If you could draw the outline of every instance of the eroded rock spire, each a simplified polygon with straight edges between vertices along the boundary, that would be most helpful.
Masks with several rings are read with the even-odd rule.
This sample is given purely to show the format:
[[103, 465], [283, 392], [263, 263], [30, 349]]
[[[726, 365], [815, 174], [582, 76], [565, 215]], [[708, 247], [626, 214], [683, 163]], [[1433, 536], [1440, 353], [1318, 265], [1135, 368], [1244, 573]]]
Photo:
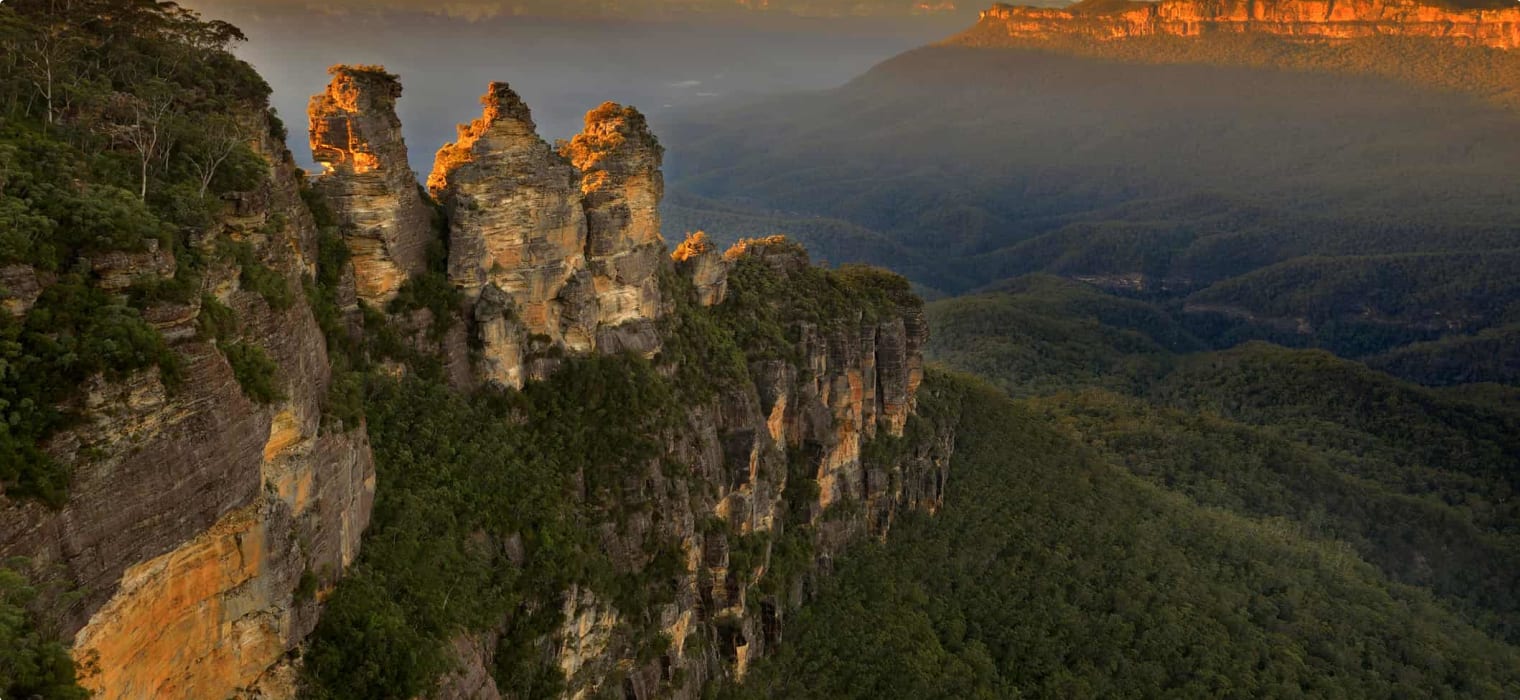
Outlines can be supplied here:
[[482, 99], [482, 117], [460, 127], [457, 141], [441, 148], [427, 186], [449, 217], [449, 277], [473, 303], [488, 305], [487, 312], [477, 312], [484, 380], [512, 386], [551, 370], [550, 366], [525, 368], [524, 354], [541, 345], [578, 353], [595, 351], [653, 353], [660, 343], [652, 325], [661, 310], [658, 270], [663, 260], [658, 205], [663, 193], [660, 147], [636, 110], [609, 104], [588, 114], [586, 131], [558, 152], [537, 135], [530, 110], [506, 83], [492, 83]]
[[341, 222], [353, 261], [358, 297], [377, 306], [392, 299], [406, 279], [425, 270], [427, 247], [432, 237], [431, 212], [417, 185], [394, 106], [402, 91], [398, 78], [379, 67], [339, 65], [329, 69], [333, 79], [325, 91], [311, 98], [309, 109], [310, 141], [314, 159], [327, 170], [314, 184], [327, 196]]
[[601, 324], [612, 326], [642, 319], [653, 319], [659, 315], [660, 298], [656, 274], [661, 256], [662, 239], [659, 205], [665, 191], [661, 170], [663, 150], [638, 110], [609, 102], [586, 114], [584, 130], [563, 147], [561, 152], [580, 172], [580, 185], [588, 227], [587, 259], [595, 277]]

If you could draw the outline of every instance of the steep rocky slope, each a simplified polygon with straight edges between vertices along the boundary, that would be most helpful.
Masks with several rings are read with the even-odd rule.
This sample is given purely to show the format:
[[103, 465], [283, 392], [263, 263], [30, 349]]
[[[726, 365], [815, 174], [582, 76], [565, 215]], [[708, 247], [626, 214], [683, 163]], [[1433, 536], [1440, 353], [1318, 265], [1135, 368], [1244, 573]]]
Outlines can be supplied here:
[[[379, 67], [337, 66], [330, 86], [310, 101], [310, 145], [326, 171], [308, 181], [294, 165], [257, 76], [221, 128], [239, 177], [204, 174], [197, 215], [120, 245], [61, 250], [57, 262], [0, 251], [0, 330], [34, 345], [52, 342], [59, 295], [76, 283], [145, 325], [133, 342], [163, 350], [122, 373], [98, 371], [50, 411], [66, 416], [32, 445], [40, 474], [65, 474], [55, 484], [0, 481], [0, 558], [19, 557], [43, 594], [34, 611], [46, 628], [70, 639], [81, 685], [103, 698], [291, 697], [330, 690], [302, 656], [314, 630], [338, 628], [322, 612], [383, 565], [362, 554], [366, 529], [394, 532], [382, 503], [409, 498], [398, 455], [431, 438], [392, 429], [417, 406], [385, 399], [400, 386], [424, 386], [484, 408], [476, 419], [524, 440], [544, 438], [558, 428], [510, 407], [536, 401], [573, 413], [589, 405], [550, 388], [642, 382], [661, 402], [628, 401], [566, 443], [520, 443], [557, 469], [543, 485], [493, 483], [495, 499], [540, 490], [577, 524], [566, 537], [587, 544], [570, 570], [510, 601], [497, 590], [475, 590], [471, 607], [503, 611], [496, 620], [450, 628], [435, 646], [451, 660], [409, 692], [342, 687], [340, 696], [488, 697], [513, 694], [520, 679], [501, 658], [521, 658], [561, 679], [556, 693], [573, 696], [622, 688], [639, 696], [697, 696], [707, 682], [742, 676], [750, 662], [777, 644], [784, 614], [804, 598], [804, 583], [847, 542], [884, 534], [901, 508], [937, 509], [948, 459], [948, 437], [919, 430], [912, 418], [927, 327], [905, 281], [882, 272], [816, 270], [800, 247], [779, 239], [753, 242], [724, 256], [696, 238], [672, 259], [661, 236], [662, 149], [638, 111], [609, 103], [587, 115], [585, 132], [555, 150], [537, 136], [527, 106], [503, 83], [490, 86], [483, 115], [440, 153], [427, 191], [417, 186], [395, 112], [401, 82]], [[500, 556], [480, 554], [475, 566], [508, 578], [539, 569], [538, 532], [481, 530], [460, 535], [466, 549], [488, 540]], [[577, 461], [580, 449], [611, 434], [621, 441], [605, 474]], [[27, 210], [34, 196], [2, 150], [0, 192]], [[145, 164], [142, 200], [180, 217], [160, 196]], [[217, 45], [198, 61], [247, 72]], [[183, 14], [188, 31], [226, 31]], [[552, 623], [522, 635], [524, 613]], [[477, 476], [508, 466], [490, 461], [469, 465]], [[441, 450], [424, 464], [448, 464], [453, 455]], [[632, 593], [606, 581], [638, 581]], [[366, 412], [383, 418], [373, 433]]]
[[[369, 344], [366, 350], [410, 376], [397, 391], [418, 391], [431, 366], [468, 364], [487, 392], [523, 388], [528, 406], [494, 413], [502, 442], [546, 443], [536, 422], [575, 426], [603, 399], [599, 393], [567, 395], [597, 371], [624, 373], [646, 387], [586, 430], [614, 437], [625, 422], [635, 426], [612, 454], [579, 461], [579, 446], [553, 457], [567, 468], [536, 477], [551, 492], [562, 483], [574, 493], [553, 508], [580, 523], [572, 537], [589, 539], [573, 560], [607, 575], [570, 576], [481, 595], [486, 610], [518, 597], [524, 602], [441, 629], [420, 645], [426, 654], [446, 646], [452, 670], [435, 691], [425, 673], [387, 689], [363, 674], [376, 642], [346, 628], [348, 618], [380, 605], [366, 582], [399, 577], [413, 561], [392, 562], [388, 545], [364, 558], [359, 581], [339, 589], [340, 611], [319, 631], [307, 683], [315, 694], [435, 692], [441, 697], [499, 697], [546, 691], [542, 673], [559, 680], [547, 687], [574, 697], [621, 688], [636, 697], [698, 697], [706, 685], [737, 677], [779, 641], [785, 613], [801, 603], [817, 565], [861, 537], [884, 535], [899, 509], [938, 509], [949, 457], [949, 439], [912, 421], [927, 328], [904, 279], [865, 269], [831, 273], [813, 267], [802, 247], [780, 238], [748, 241], [722, 255], [698, 234], [667, 256], [660, 233], [661, 149], [638, 111], [609, 103], [587, 114], [585, 131], [555, 151], [537, 136], [528, 107], [502, 82], [485, 94], [483, 115], [440, 152], [428, 185], [447, 215], [447, 270], [431, 271], [458, 290], [448, 306], [433, 309], [468, 337], [462, 348], [408, 336], [409, 350]], [[520, 568], [531, 579], [552, 547], [519, 528], [485, 522], [469, 536], [491, 544], [464, 566], [481, 573]], [[429, 421], [406, 401], [373, 405], [387, 416], [380, 440], [380, 487], [410, 482], [419, 424]], [[374, 536], [390, 541], [411, 526], [404, 503], [385, 508]], [[420, 581], [379, 597], [415, 601], [434, 594]], [[312, 114], [313, 149], [323, 148], [323, 113]], [[374, 103], [380, 113], [359, 118], [390, 123], [390, 104]], [[389, 322], [404, 327], [413, 321], [394, 303]], [[483, 458], [507, 473], [514, 455]], [[333, 199], [338, 219], [349, 219], [348, 202]], [[467, 521], [479, 516], [462, 506], [453, 516]], [[421, 277], [402, 285], [403, 302]]]
[[[230, 241], [248, 251], [247, 267], [272, 275], [264, 281], [286, 294], [273, 302], [250, 285], [243, 264], [222, 257], [201, 273], [198, 292], [190, 303], [166, 302], [149, 306], [143, 316], [183, 360], [182, 376], [170, 385], [155, 367], [114, 381], [100, 376], [84, 385], [71, 407], [78, 419], [46, 442], [46, 453], [73, 470], [67, 503], [55, 510], [29, 500], [0, 499], [0, 557], [23, 556], [59, 589], [78, 592], [55, 600], [56, 625], [74, 640], [74, 654], [84, 670], [82, 684], [103, 698], [222, 697], [253, 684], [311, 632], [320, 611], [311, 592], [333, 584], [357, 554], [376, 486], [368, 439], [361, 426], [323, 425], [323, 406], [331, 378], [326, 341], [309, 305], [294, 292], [318, 260], [318, 229], [300, 196], [298, 172], [277, 135], [261, 115], [244, 115], [256, 123], [252, 143], [269, 165], [257, 189], [232, 195], [217, 222], [192, 241], [193, 254], [210, 254]], [[130, 282], [188, 274], [167, 249], [140, 254], [107, 254], [94, 259], [96, 285], [120, 292]], [[231, 346], [259, 348], [277, 367], [277, 400], [265, 403], [247, 397], [227, 354]], [[204, 331], [214, 314], [232, 318], [247, 344]]]

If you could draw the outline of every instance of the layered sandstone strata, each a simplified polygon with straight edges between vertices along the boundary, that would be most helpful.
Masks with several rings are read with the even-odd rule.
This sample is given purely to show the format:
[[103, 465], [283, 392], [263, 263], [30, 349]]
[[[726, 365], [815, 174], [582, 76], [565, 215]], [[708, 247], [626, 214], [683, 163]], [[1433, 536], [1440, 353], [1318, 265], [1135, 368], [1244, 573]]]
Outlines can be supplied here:
[[449, 215], [449, 278], [477, 308], [474, 314], [483, 360], [477, 372], [484, 381], [514, 387], [552, 370], [553, 362], [532, 363], [528, 356], [558, 349], [573, 353], [629, 351], [649, 355], [660, 346], [653, 324], [662, 311], [658, 274], [663, 255], [658, 206], [663, 193], [660, 148], [638, 111], [609, 103], [587, 115], [586, 130], [558, 152], [539, 137], [529, 109], [506, 83], [492, 83], [483, 99], [483, 116], [459, 128], [458, 139], [439, 151], [427, 187]]
[[358, 298], [379, 306], [394, 298], [404, 281], [426, 269], [428, 244], [433, 238], [430, 206], [421, 195], [409, 162], [401, 124], [394, 108], [402, 90], [396, 77], [377, 67], [339, 65], [329, 70], [333, 78], [326, 90], [312, 98], [309, 108], [310, 141], [314, 159], [327, 170], [314, 183], [327, 197], [341, 223], [355, 269]]
[[[73, 469], [68, 501], [60, 510], [0, 496], [0, 558], [27, 557], [39, 575], [59, 582], [58, 592], [75, 591], [54, 601], [52, 611], [62, 632], [72, 636], [82, 684], [100, 698], [226, 698], [255, 687], [301, 643], [317, 623], [320, 592], [334, 584], [357, 555], [376, 487], [370, 450], [364, 426], [322, 425], [322, 406], [331, 378], [325, 337], [301, 296], [287, 308], [272, 308], [257, 291], [243, 288], [235, 264], [208, 269], [200, 291], [233, 311], [243, 341], [260, 346], [279, 368], [276, 380], [284, 399], [267, 406], [248, 400], [217, 343], [196, 331], [202, 301], [157, 303], [142, 312], [184, 361], [179, 383], [171, 392], [154, 368], [115, 380], [100, 376], [86, 383], [68, 409], [80, 419], [43, 446], [52, 457]], [[282, 143], [266, 135], [256, 146], [272, 167], [259, 189], [239, 194], [204, 240], [208, 246], [225, 237], [248, 243], [259, 263], [279, 274], [294, 291], [317, 257], [317, 230], [299, 194], [297, 171]], [[176, 270], [172, 254], [153, 249], [95, 255], [89, 262], [102, 289], [115, 290], [126, 280], [169, 277]], [[35, 275], [6, 269], [6, 281], [26, 301]], [[10, 304], [8, 312], [26, 314], [25, 304]]]
[[1066, 8], [1027, 7], [999, 4], [981, 13], [980, 28], [1024, 40], [1043, 40], [1074, 36], [1099, 41], [1149, 36], [1199, 36], [1213, 34], [1259, 34], [1306, 41], [1347, 40], [1389, 36], [1441, 39], [1456, 44], [1505, 49], [1520, 48], [1520, 6], [1478, 10], [1463, 10], [1416, 0], [1228, 0], [1204, 2], [1197, 0], [1162, 0], [1158, 2], [1088, 0]]
[[659, 206], [665, 190], [661, 170], [663, 151], [638, 110], [609, 102], [586, 114], [584, 130], [565, 145], [561, 152], [579, 171], [579, 184], [587, 221], [586, 259], [593, 275], [601, 325], [612, 328], [631, 321], [650, 320], [659, 316], [660, 298], [656, 271], [664, 255]]
[[542, 335], [574, 351], [590, 351], [599, 314], [585, 254], [587, 229], [574, 168], [539, 137], [529, 109], [506, 83], [493, 83], [481, 101], [485, 108], [480, 119], [460, 127], [458, 140], [440, 149], [427, 186], [450, 215], [449, 278], [473, 300], [489, 285], [497, 288], [512, 301], [516, 315], [528, 333]]

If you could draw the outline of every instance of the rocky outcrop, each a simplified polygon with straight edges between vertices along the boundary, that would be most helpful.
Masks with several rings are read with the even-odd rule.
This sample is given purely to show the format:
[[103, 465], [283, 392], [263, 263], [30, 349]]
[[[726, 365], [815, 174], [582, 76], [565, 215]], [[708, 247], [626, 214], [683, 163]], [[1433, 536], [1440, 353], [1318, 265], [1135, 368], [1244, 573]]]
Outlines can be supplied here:
[[689, 235], [672, 253], [671, 257], [678, 272], [690, 279], [697, 293], [697, 301], [704, 306], [713, 306], [721, 303], [727, 297], [728, 279], [728, 263], [704, 233], [699, 231]]
[[1074, 36], [1098, 42], [1149, 36], [1195, 37], [1217, 34], [1265, 35], [1297, 41], [1348, 40], [1390, 36], [1438, 39], [1455, 44], [1505, 49], [1520, 49], [1520, 7], [1466, 10], [1419, 0], [1168, 0], [1157, 2], [1135, 2], [1120, 0], [1088, 0], [1066, 8], [1025, 7], [999, 4], [981, 14], [979, 29], [989, 34], [998, 34], [1014, 40], [1045, 40]]
[[[144, 310], [143, 317], [163, 334], [183, 360], [180, 380], [171, 392], [154, 368], [116, 381], [95, 377], [66, 408], [80, 419], [43, 446], [51, 456], [73, 468], [68, 501], [60, 510], [0, 497], [0, 557], [27, 556], [40, 575], [60, 581], [59, 589], [75, 592], [53, 602], [55, 622], [74, 639], [74, 654], [85, 670], [80, 681], [100, 698], [223, 698], [256, 684], [310, 633], [318, 617], [317, 592], [335, 582], [357, 554], [376, 484], [365, 430], [322, 429], [321, 406], [331, 379], [326, 344], [310, 308], [298, 300], [287, 308], [272, 308], [258, 292], [242, 287], [237, 265], [216, 264], [205, 272], [197, 298], [211, 296], [234, 312], [244, 341], [260, 346], [280, 369], [277, 379], [285, 399], [266, 407], [246, 398], [217, 342], [196, 333], [201, 303], [159, 303]], [[260, 189], [231, 198], [217, 225], [192, 239], [208, 258], [226, 238], [247, 243], [259, 262], [296, 289], [317, 258], [316, 227], [298, 192], [297, 172], [281, 142], [268, 135], [256, 144], [271, 167]], [[165, 279], [175, 271], [173, 255], [151, 248], [145, 251], [101, 254], [88, 261], [97, 285], [112, 291], [143, 277]]]
[[394, 106], [402, 91], [398, 78], [377, 67], [339, 65], [329, 69], [333, 79], [325, 91], [312, 98], [309, 109], [310, 141], [314, 159], [327, 170], [314, 184], [326, 195], [342, 225], [345, 240], [351, 252], [359, 299], [379, 306], [394, 298], [404, 281], [427, 268], [427, 246], [433, 238], [431, 208], [419, 192]]
[[[884, 533], [903, 508], [938, 509], [952, 444], [949, 435], [915, 429], [912, 416], [922, 371], [923, 320], [916, 299], [867, 304], [846, 294], [823, 306], [828, 312], [769, 320], [790, 346], [747, 363], [742, 352], [702, 358], [702, 344], [732, 330], [718, 321], [743, 294], [730, 295], [730, 270], [758, 271], [776, 295], [800, 287], [839, 291], [800, 247], [779, 238], [747, 242], [722, 255], [696, 235], [668, 258], [660, 238], [661, 149], [636, 110], [608, 104], [588, 114], [586, 131], [556, 152], [535, 135], [527, 109], [505, 85], [495, 84], [485, 99], [485, 114], [441, 152], [431, 185], [450, 214], [450, 277], [463, 292], [460, 304], [394, 306], [384, 320], [388, 350], [438, 360], [448, 383], [467, 392], [482, 380], [514, 388], [559, 370], [568, 353], [637, 353], [669, 378], [684, 369], [661, 350], [679, 331], [694, 368], [725, 362], [723, 378], [671, 410], [657, 457], [612, 478], [587, 525], [618, 575], [640, 576], [658, 561], [660, 602], [634, 612], [588, 582], [520, 607], [556, 613], [559, 620], [528, 649], [566, 679], [566, 696], [698, 697], [707, 679], [737, 678], [780, 642], [783, 619], [843, 546]], [[319, 231], [301, 196], [296, 168], [274, 135], [257, 143], [271, 170], [259, 189], [230, 196], [215, 224], [189, 241], [208, 261], [191, 302], [156, 302], [142, 312], [183, 360], [180, 382], [172, 391], [156, 369], [90, 381], [66, 409], [80, 418], [50, 438], [45, 450], [74, 471], [68, 499], [60, 510], [0, 497], [0, 557], [23, 556], [60, 585], [54, 617], [73, 641], [84, 684], [102, 698], [290, 698], [297, 690], [299, 648], [318, 623], [321, 601], [355, 560], [374, 502], [376, 479], [365, 426], [323, 420], [333, 371], [326, 336], [298, 287], [317, 271]], [[406, 167], [391, 105], [400, 87], [378, 70], [339, 68], [328, 94], [314, 102], [313, 144], [332, 167], [317, 186], [333, 195], [356, 255], [325, 303], [379, 302], [422, 269], [409, 252], [429, 244], [395, 175]], [[458, 667], [439, 684], [436, 697], [500, 698], [492, 671], [506, 637], [488, 632], [455, 638]], [[247, 398], [217, 333], [200, 324], [210, 308], [232, 316], [237, 342], [256, 345], [278, 366], [278, 397], [266, 405]], [[178, 271], [172, 252], [153, 248], [102, 254], [85, 261], [99, 287], [117, 294], [144, 278], [168, 279]], [[15, 266], [2, 270], [7, 313], [24, 314], [48, 278]], [[379, 352], [376, 372], [406, 371], [405, 360]], [[503, 544], [507, 560], [520, 564], [527, 554], [521, 539]], [[290, 302], [271, 305], [270, 286], [287, 283]], [[243, 287], [249, 265], [259, 266], [259, 289]], [[237, 245], [236, 260], [214, 253]]]
[[538, 136], [528, 108], [506, 83], [494, 83], [482, 100], [485, 110], [480, 118], [460, 128], [458, 140], [439, 151], [428, 187], [450, 215], [449, 278], [473, 300], [492, 284], [512, 301], [513, 310], [529, 334], [542, 335], [574, 351], [589, 351], [593, 346], [598, 315], [585, 254], [587, 230], [573, 167]]
[[476, 338], [482, 349], [481, 379], [518, 388], [524, 379], [543, 374], [524, 364], [524, 339], [572, 353], [631, 351], [648, 355], [659, 347], [653, 324], [662, 311], [657, 274], [662, 256], [658, 204], [663, 192], [660, 148], [637, 111], [607, 104], [587, 116], [587, 129], [559, 154], [537, 135], [530, 110], [506, 83], [493, 83], [483, 98], [483, 116], [459, 129], [459, 139], [440, 150], [427, 185], [449, 215], [449, 277], [471, 303], [486, 304], [474, 312], [480, 324]]
[[656, 274], [663, 252], [659, 207], [665, 189], [661, 168], [663, 151], [638, 110], [607, 102], [586, 115], [584, 130], [563, 147], [562, 154], [577, 168], [587, 223], [586, 259], [591, 270], [599, 312], [599, 324], [609, 328], [632, 322], [648, 322], [659, 316], [660, 296]]
[[[922, 347], [927, 336], [919, 302], [881, 308], [852, 307], [812, 320], [795, 319], [790, 334], [796, 342], [777, 358], [751, 362], [739, 382], [725, 385], [711, 399], [685, 406], [682, 426], [666, 435], [660, 457], [622, 475], [610, 492], [620, 495], [608, 522], [595, 525], [601, 544], [619, 571], [635, 572], [652, 565], [651, 540], [679, 552], [681, 563], [672, 600], [642, 614], [642, 624], [585, 588], [571, 587], [558, 600], [537, 602], [561, 608], [560, 626], [540, 642], [541, 655], [566, 678], [565, 697], [594, 697], [610, 693], [639, 698], [698, 698], [707, 680], [741, 678], [752, 662], [770, 653], [781, 642], [785, 616], [801, 603], [831, 558], [860, 539], [884, 536], [903, 509], [937, 510], [942, 502], [954, 438], [945, 427], [911, 426], [922, 375]], [[719, 267], [762, 266], [770, 284], [781, 290], [817, 282], [820, 275], [800, 247], [782, 238], [747, 241], [724, 256], [698, 238], [681, 247], [686, 260]], [[501, 639], [489, 634], [456, 642], [461, 670], [447, 678], [439, 698], [500, 697], [501, 693], [478, 664]], [[647, 641], [634, 631], [637, 624], [652, 625], [670, 644], [651, 660]]]
[[0, 310], [14, 317], [24, 316], [32, 307], [41, 294], [44, 286], [44, 280], [35, 269], [28, 265], [20, 264], [0, 266]]

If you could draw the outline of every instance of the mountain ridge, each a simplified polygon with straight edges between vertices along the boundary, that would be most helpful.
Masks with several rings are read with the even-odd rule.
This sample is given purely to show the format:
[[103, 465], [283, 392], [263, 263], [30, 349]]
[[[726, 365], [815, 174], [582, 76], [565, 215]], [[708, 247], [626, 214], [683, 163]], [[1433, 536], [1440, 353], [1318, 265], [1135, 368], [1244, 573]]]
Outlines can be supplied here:
[[1498, 4], [1481, 9], [1460, 9], [1447, 5], [1408, 0], [1229, 0], [1202, 2], [1195, 0], [1161, 0], [1157, 3], [1126, 0], [1086, 0], [1062, 9], [1019, 6], [999, 3], [981, 13], [978, 24], [1001, 25], [1012, 39], [1043, 39], [1074, 32], [1094, 41], [1111, 41], [1143, 36], [1165, 35], [1190, 37], [1212, 34], [1265, 34], [1296, 40], [1349, 40], [1383, 36], [1438, 38], [1461, 44], [1506, 49], [1520, 48], [1520, 7]]

